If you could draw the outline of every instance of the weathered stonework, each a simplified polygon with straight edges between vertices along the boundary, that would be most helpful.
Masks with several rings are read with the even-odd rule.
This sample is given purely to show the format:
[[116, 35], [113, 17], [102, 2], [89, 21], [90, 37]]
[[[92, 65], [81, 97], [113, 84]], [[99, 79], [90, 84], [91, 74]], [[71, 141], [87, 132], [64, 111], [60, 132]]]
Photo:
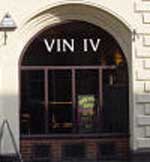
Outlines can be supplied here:
[[150, 137], [150, 126], [146, 126], [148, 127], [145, 127], [145, 133], [146, 137]]
[[145, 90], [144, 88], [145, 92], [149, 93], [150, 91], [150, 82], [145, 82]]
[[150, 4], [148, 0], [147, 1], [146, 3], [146, 1], [138, 0], [139, 1], [135, 1], [134, 4], [135, 12], [145, 13], [146, 12], [150, 12], [149, 9], [150, 11]]
[[140, 115], [139, 117], [138, 115], [137, 122], [139, 126], [149, 126], [150, 124], [150, 116], [147, 115], [143, 116], [145, 115]]
[[145, 115], [150, 115], [150, 104], [145, 104]]
[[150, 24], [150, 13], [144, 13], [143, 16], [143, 24]]
[[144, 60], [144, 68], [150, 70], [150, 60], [148, 59], [146, 60]]
[[148, 149], [150, 144], [150, 138], [139, 138], [137, 139], [138, 143], [138, 148], [140, 149], [144, 149], [142, 148], [147, 149]]
[[150, 35], [147, 35], [143, 36], [143, 45], [146, 46], [150, 47]]
[[[150, 54], [150, 29], [149, 31], [150, 25], [150, 1], [140, 0], [139, 1], [135, 1], [134, 5], [134, 9], [135, 15], [141, 16], [138, 20], [138, 25], [136, 26], [137, 34], [137, 40], [135, 41], [136, 51], [136, 55], [135, 59], [141, 61], [141, 64], [144, 66], [140, 66], [136, 68], [136, 80], [143, 83], [144, 81], [143, 93], [137, 94], [136, 99], [137, 104], [141, 104], [144, 105], [144, 115], [141, 114], [140, 116], [138, 113], [137, 120], [137, 126], [143, 128], [142, 130], [144, 135], [143, 137], [139, 134], [135, 135], [137, 136], [137, 149], [146, 148], [150, 148], [150, 138], [149, 140], [150, 134], [150, 60], [149, 62]], [[139, 41], [138, 39], [142, 40], [143, 41]], [[138, 92], [138, 89], [135, 91]]]

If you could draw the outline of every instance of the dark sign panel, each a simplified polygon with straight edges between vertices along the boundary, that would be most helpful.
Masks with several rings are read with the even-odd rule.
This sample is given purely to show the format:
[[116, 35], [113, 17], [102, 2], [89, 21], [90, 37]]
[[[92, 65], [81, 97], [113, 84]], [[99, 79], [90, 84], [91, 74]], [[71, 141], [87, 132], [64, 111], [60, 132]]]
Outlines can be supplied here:
[[[71, 21], [73, 22], [63, 24], [61, 25], [56, 25], [47, 29], [40, 34], [35, 37], [29, 46], [24, 57], [23, 65], [31, 65], [33, 64], [37, 66], [52, 65], [52, 66], [65, 65], [100, 65], [104, 55], [107, 57], [107, 55], [108, 55], [113, 58], [113, 53], [115, 52], [116, 48], [116, 41], [106, 32], [102, 29], [94, 25], [88, 23], [77, 21]], [[114, 60], [112, 59], [110, 58], [110, 60]]]

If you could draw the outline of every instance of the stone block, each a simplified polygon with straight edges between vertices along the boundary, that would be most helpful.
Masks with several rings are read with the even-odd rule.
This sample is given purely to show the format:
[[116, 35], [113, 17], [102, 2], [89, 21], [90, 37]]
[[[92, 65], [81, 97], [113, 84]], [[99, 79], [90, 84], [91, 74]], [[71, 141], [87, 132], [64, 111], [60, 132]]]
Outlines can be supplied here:
[[145, 104], [145, 115], [150, 115], [150, 104]]
[[150, 13], [143, 13], [143, 23], [146, 24], [150, 24]]
[[146, 115], [148, 116], [144, 115], [139, 115], [137, 118], [137, 124], [140, 126], [150, 126], [150, 116]]
[[150, 48], [138, 48], [136, 53], [136, 57], [139, 58], [150, 58]]
[[144, 91], [146, 92], [150, 92], [150, 82], [145, 82], [144, 87]]
[[144, 68], [146, 69], [150, 69], [150, 60], [144, 60]]
[[150, 70], [140, 70], [142, 71], [138, 71], [137, 74], [137, 80], [140, 81], [150, 81]]
[[[138, 93], [140, 92], [141, 93], [143, 94], [144, 92], [145, 81], [136, 81], [136, 83], [135, 83], [135, 88]], [[143, 93], [142, 92], [143, 92]]]
[[144, 1], [142, 2], [135, 2], [134, 5], [134, 11], [137, 12], [150, 12], [150, 1]]
[[137, 141], [138, 148], [150, 148], [150, 138], [138, 138]]
[[146, 137], [150, 137], [150, 126], [146, 126], [145, 129], [145, 133]]
[[[150, 35], [145, 35], [143, 38], [143, 45], [146, 46], [150, 46]], [[149, 21], [150, 21], [150, 20], [149, 19]]]

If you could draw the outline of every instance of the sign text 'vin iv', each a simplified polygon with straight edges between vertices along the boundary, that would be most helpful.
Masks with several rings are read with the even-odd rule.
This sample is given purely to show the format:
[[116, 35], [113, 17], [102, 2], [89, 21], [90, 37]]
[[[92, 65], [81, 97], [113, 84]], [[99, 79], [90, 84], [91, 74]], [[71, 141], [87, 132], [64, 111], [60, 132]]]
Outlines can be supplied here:
[[78, 48], [80, 47], [80, 51], [81, 49], [83, 52], [87, 52], [92, 50], [93, 52], [97, 52], [97, 50], [98, 50], [100, 46], [101, 40], [100, 38], [94, 39], [86, 39], [88, 38], [83, 39], [80, 41], [73, 39], [58, 39], [60, 38], [54, 39], [49, 39], [51, 40], [44, 38], [46, 39], [43, 39], [45, 47], [48, 52], [49, 53], [56, 52], [60, 53], [58, 52], [76, 52], [76, 50], [79, 50]]

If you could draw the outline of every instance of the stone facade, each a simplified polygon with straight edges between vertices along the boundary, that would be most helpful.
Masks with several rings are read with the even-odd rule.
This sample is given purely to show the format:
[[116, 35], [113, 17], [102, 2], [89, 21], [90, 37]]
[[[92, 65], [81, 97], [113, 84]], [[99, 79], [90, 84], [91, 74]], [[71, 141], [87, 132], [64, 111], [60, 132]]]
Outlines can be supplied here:
[[[1, 121], [5, 119], [9, 120], [18, 148], [20, 148], [19, 131], [19, 79], [18, 70], [19, 60], [23, 51], [28, 43], [34, 36], [37, 33], [44, 28], [51, 24], [72, 18], [79, 20], [84, 20], [95, 24], [101, 26], [113, 35], [119, 43], [125, 54], [127, 59], [129, 70], [129, 83], [130, 119], [130, 150], [136, 151], [140, 149], [150, 149], [150, 0], [128, 0], [124, 1], [116, 0], [112, 1], [100, 0], [102, 1], [92, 0], [87, 1], [81, 0], [64, 0], [60, 1], [54, 0], [30, 0], [23, 1], [17, 0], [13, 1], [7, 0], [0, 0], [0, 19], [4, 16], [6, 12], [10, 13], [14, 19], [17, 25], [17, 29], [13, 32], [8, 32], [8, 37], [6, 46], [3, 43], [3, 32], [0, 32], [0, 110], [0, 117]], [[2, 153], [14, 152], [13, 148], [9, 141], [10, 141], [7, 131], [6, 130], [2, 143]]]
[[150, 85], [149, 79], [150, 81], [149, 61], [150, 55], [149, 57], [150, 47], [150, 38], [149, 34], [150, 34], [149, 30], [150, 24], [150, 11], [149, 9], [150, 5], [150, 1], [145, 1], [140, 0], [142, 1], [136, 1], [134, 4], [134, 12], [135, 14], [138, 18], [138, 26], [136, 26], [137, 36], [135, 43], [135, 62], [136, 60], [137, 64], [135, 67], [136, 78], [135, 79], [135, 86], [140, 84], [140, 91], [139, 89], [135, 89], [136, 93], [135, 106], [135, 110], [138, 111], [139, 107], [144, 110], [139, 110], [139, 111], [136, 116], [136, 120], [137, 126], [136, 125], [137, 132], [141, 131], [141, 135], [137, 133], [136, 138], [137, 148], [149, 148], [149, 144], [150, 138], [149, 134], [150, 130], [149, 128], [150, 120], [149, 122], [150, 116], [149, 112], [150, 108], [149, 106], [150, 98], [150, 93], [149, 89]]

